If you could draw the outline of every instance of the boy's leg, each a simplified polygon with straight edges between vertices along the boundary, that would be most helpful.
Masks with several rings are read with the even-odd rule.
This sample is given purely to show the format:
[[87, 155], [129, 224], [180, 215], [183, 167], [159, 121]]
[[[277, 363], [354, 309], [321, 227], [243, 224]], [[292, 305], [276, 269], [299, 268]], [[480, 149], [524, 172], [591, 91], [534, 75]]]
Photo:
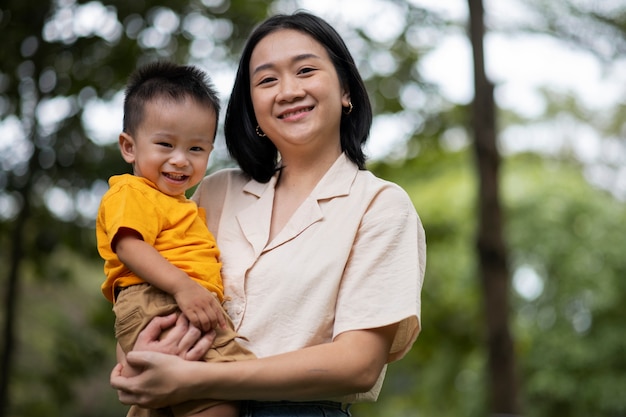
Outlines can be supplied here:
[[[126, 376], [132, 376], [132, 369], [127, 365], [125, 351], [131, 351], [138, 334], [153, 317], [160, 315], [166, 315], [176, 311], [177, 307], [172, 297], [147, 284], [139, 284], [128, 288], [119, 293], [113, 309], [116, 316], [116, 336], [118, 343], [116, 350], [118, 362], [124, 365], [122, 374]], [[126, 417], [169, 417], [173, 416], [169, 408], [157, 409], [147, 409], [132, 405]]]

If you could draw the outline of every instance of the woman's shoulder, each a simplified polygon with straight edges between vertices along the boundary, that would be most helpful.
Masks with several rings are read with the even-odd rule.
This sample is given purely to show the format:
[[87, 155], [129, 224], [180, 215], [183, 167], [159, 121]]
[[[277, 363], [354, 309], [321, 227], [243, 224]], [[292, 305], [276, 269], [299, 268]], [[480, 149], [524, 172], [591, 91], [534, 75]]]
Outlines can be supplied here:
[[193, 194], [192, 198], [202, 206], [204, 200], [209, 199], [213, 200], [216, 199], [223, 200], [225, 195], [234, 189], [242, 189], [251, 179], [238, 168], [225, 168], [212, 173], [206, 176], [200, 183]]
[[356, 179], [353, 186], [359, 188], [363, 191], [370, 193], [378, 199], [383, 199], [388, 202], [405, 203], [411, 203], [410, 197], [406, 190], [399, 185], [395, 183], [377, 176], [369, 170], [360, 170], [357, 175]]
[[396, 183], [378, 177], [369, 171], [359, 171], [350, 194], [358, 197], [366, 207], [363, 216], [363, 224], [379, 224], [382, 222], [391, 228], [393, 224], [408, 228], [411, 225], [421, 229], [421, 221], [414, 202], [406, 190]]
[[387, 200], [391, 203], [395, 201], [407, 203], [410, 200], [408, 195], [404, 189], [395, 183], [376, 176], [372, 171], [365, 169], [359, 169], [355, 163], [349, 160], [345, 154], [342, 154], [330, 170], [324, 182], [324, 189], [329, 189], [335, 192], [339, 195], [343, 193], [355, 197], [363, 203], [369, 205], [371, 200], [378, 200], [382, 199]]
[[224, 168], [207, 175], [200, 184], [201, 187], [208, 188], [212, 190], [219, 189], [229, 189], [235, 187], [242, 187], [250, 181], [250, 177], [238, 168]]

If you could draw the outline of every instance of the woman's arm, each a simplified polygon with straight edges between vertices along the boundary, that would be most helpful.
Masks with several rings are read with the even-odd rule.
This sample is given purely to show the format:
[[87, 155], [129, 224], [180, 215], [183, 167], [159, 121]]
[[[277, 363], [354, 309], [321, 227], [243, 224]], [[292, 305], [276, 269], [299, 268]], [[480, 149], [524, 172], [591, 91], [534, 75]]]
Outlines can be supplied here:
[[260, 400], [314, 400], [367, 391], [375, 384], [387, 360], [389, 350], [398, 324], [388, 326], [374, 329], [350, 331], [338, 335], [333, 342], [265, 358], [237, 362], [219, 363], [187, 362], [175, 356], [136, 350], [127, 354], [127, 360], [134, 368], [143, 368], [143, 372], [137, 376], [126, 378], [121, 375], [121, 366], [116, 366], [111, 375], [111, 385], [117, 389], [120, 401], [126, 404], [136, 404], [147, 407], [159, 407], [193, 399], [216, 398], [231, 400], [253, 399]]

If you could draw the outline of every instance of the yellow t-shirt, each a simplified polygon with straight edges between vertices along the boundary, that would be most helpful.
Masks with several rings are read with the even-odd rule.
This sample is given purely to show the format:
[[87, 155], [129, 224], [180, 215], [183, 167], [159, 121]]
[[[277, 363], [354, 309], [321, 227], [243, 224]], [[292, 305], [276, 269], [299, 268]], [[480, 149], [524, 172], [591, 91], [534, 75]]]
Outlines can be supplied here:
[[96, 222], [96, 231], [99, 253], [105, 262], [104, 267], [106, 279], [101, 288], [105, 297], [113, 303], [115, 288], [143, 283], [144, 281], [129, 270], [118, 258], [111, 248], [111, 244], [117, 232], [122, 228], [132, 229], [140, 234], [145, 242], [153, 246], [171, 263], [223, 300], [223, 287], [220, 272], [219, 252], [214, 238], [206, 226], [205, 212], [192, 201], [183, 196], [173, 197], [160, 192], [149, 180], [127, 174], [111, 177], [109, 181], [110, 188], [102, 198]]

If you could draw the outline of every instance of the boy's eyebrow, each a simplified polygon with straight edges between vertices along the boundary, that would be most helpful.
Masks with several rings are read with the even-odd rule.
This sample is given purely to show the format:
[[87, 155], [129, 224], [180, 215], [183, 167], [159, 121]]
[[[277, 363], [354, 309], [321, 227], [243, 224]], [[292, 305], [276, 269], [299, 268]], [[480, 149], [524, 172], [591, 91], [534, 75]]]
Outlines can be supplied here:
[[[294, 63], [307, 59], [313, 58], [314, 59], [319, 59], [321, 58], [317, 55], [312, 53], [303, 53], [305, 54], [300, 54], [295, 56], [291, 58], [291, 62]], [[274, 64], [270, 62], [271, 63], [262, 64], [258, 66], [253, 70], [252, 75], [253, 75], [263, 70], [270, 69], [274, 67], [275, 66]]]

